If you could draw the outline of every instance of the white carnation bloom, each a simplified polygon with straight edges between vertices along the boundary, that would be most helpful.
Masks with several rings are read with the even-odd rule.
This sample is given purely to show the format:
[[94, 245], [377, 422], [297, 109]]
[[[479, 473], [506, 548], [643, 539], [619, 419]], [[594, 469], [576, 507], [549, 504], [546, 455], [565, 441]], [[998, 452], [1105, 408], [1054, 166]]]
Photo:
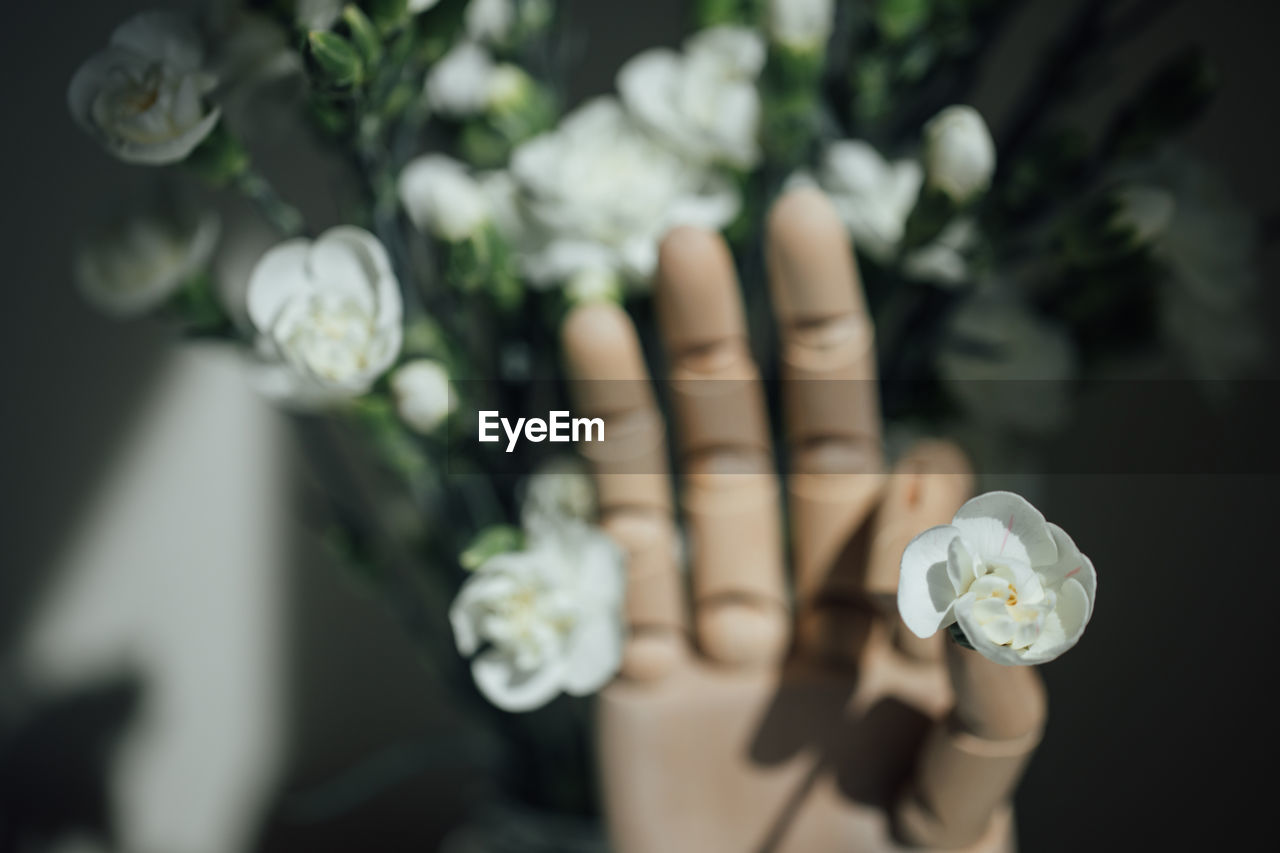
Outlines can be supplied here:
[[1024, 498], [1009, 492], [991, 492], [970, 500], [961, 507], [949, 525], [934, 527], [919, 535], [904, 549], [897, 602], [906, 626], [919, 637], [927, 637], [956, 622], [974, 649], [1001, 665], [1036, 664], [1052, 660], [1077, 644], [1092, 614], [1097, 586], [1094, 566], [1060, 527], [1050, 523]]
[[391, 375], [390, 384], [398, 414], [404, 422], [416, 431], [425, 434], [432, 432], [456, 409], [457, 404], [447, 372], [442, 364], [432, 359], [416, 359], [401, 366]]
[[517, 16], [515, 0], [470, 0], [464, 14], [464, 24], [467, 35], [474, 40], [490, 44], [503, 44], [510, 40], [517, 22]]
[[943, 110], [925, 125], [925, 159], [927, 178], [930, 185], [942, 191], [958, 203], [965, 203], [988, 189], [996, 166], [996, 148], [987, 125], [980, 114], [972, 106], [956, 105]]
[[454, 117], [466, 117], [481, 114], [488, 108], [492, 90], [492, 82], [495, 66], [492, 58], [486, 49], [472, 42], [461, 42], [455, 46], [433, 66], [426, 79], [425, 92], [428, 105], [437, 112]]
[[80, 247], [75, 258], [75, 275], [77, 283], [86, 300], [105, 313], [118, 317], [135, 316], [158, 306], [209, 265], [218, 240], [220, 224], [217, 214], [207, 211], [195, 216], [183, 212], [166, 211], [143, 214], [108, 228]]
[[597, 500], [593, 481], [583, 462], [575, 456], [558, 456], [543, 465], [527, 479], [521, 507], [522, 522], [527, 529], [537, 529], [569, 519], [586, 522], [594, 521], [597, 513]]
[[107, 48], [91, 57], [75, 73], [68, 90], [68, 104], [74, 119], [112, 154], [129, 163], [156, 165], [181, 161], [211, 132], [221, 116], [218, 108], [209, 106], [204, 98], [214, 87], [216, 79], [203, 70], [204, 57], [198, 34], [184, 17], [170, 12], [147, 12], [130, 19], [113, 33]]
[[495, 705], [507, 711], [527, 711], [541, 706], [562, 692], [580, 696], [596, 692], [614, 676], [620, 664], [623, 638], [624, 559], [622, 551], [600, 530], [578, 522], [567, 522], [531, 532], [527, 551], [498, 554], [483, 562], [466, 581], [450, 609], [450, 619], [459, 653], [472, 658], [472, 673], [479, 690]]
[[833, 28], [834, 20], [834, 0], [769, 0], [768, 15], [768, 31], [773, 40], [792, 49], [810, 51], [824, 48]]
[[614, 270], [634, 283], [647, 282], [656, 267], [658, 241], [672, 226], [688, 224], [717, 230], [730, 222], [740, 209], [740, 195], [729, 181], [673, 152], [643, 131], [614, 98], [603, 97], [587, 102], [565, 118], [558, 128], [521, 144], [512, 155], [511, 172], [517, 186], [523, 248], [520, 259], [524, 273], [534, 284], [547, 285], [563, 282], [582, 270]]
[[315, 241], [299, 238], [280, 243], [260, 258], [251, 275], [247, 292], [247, 308], [263, 354], [277, 364], [279, 368], [263, 378], [264, 391], [301, 403], [316, 403], [362, 394], [393, 364], [399, 353], [402, 339], [402, 305], [399, 287], [384, 247], [371, 233], [355, 227], [340, 226], [323, 233]]
[[905, 159], [889, 162], [867, 143], [859, 140], [844, 140], [830, 144], [824, 156], [819, 180], [851, 233], [856, 251], [882, 263], [891, 259], [904, 235], [906, 222], [915, 205], [923, 178], [923, 170], [916, 161]]
[[490, 218], [489, 202], [479, 183], [469, 174], [466, 165], [445, 155], [431, 154], [418, 157], [406, 165], [398, 180], [399, 197], [410, 218], [419, 229], [451, 242], [466, 240], [474, 235]]
[[908, 277], [946, 287], [954, 287], [969, 281], [970, 273], [968, 254], [977, 244], [979, 236], [977, 223], [973, 219], [965, 217], [954, 220], [930, 243], [907, 254], [902, 260], [902, 270]]
[[755, 82], [765, 62], [765, 45], [757, 32], [749, 28], [725, 26], [707, 29], [687, 40], [683, 54], [662, 48], [645, 51], [627, 62], [618, 74], [618, 91], [625, 105], [639, 121], [682, 154], [702, 162], [724, 162], [739, 168], [750, 168], [761, 157], [757, 140], [761, 106]]

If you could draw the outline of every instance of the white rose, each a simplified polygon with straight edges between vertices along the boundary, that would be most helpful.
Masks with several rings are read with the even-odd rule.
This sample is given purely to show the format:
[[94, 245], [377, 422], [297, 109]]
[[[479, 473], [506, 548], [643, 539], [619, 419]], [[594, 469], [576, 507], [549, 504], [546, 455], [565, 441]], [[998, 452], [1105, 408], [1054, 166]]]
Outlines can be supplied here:
[[954, 287], [968, 281], [970, 277], [968, 254], [977, 244], [979, 236], [977, 224], [972, 218], [959, 218], [947, 225], [934, 241], [908, 254], [903, 258], [902, 271], [910, 278], [947, 287]]
[[597, 512], [597, 499], [593, 482], [585, 464], [576, 456], [557, 456], [538, 468], [527, 480], [521, 506], [521, 519], [526, 529], [534, 530], [559, 523], [566, 519], [588, 522], [595, 520]]
[[964, 503], [949, 525], [934, 527], [919, 535], [904, 549], [897, 602], [905, 625], [919, 637], [927, 637], [956, 622], [974, 649], [1000, 665], [1037, 664], [1053, 660], [1076, 644], [1091, 617], [1096, 593], [1096, 574], [1093, 565], [1061, 528], [1049, 522], [1024, 498], [1009, 492], [990, 492]]
[[209, 264], [218, 241], [220, 226], [218, 216], [208, 211], [196, 216], [168, 211], [144, 214], [107, 229], [79, 248], [75, 260], [75, 275], [78, 286], [85, 298], [99, 310], [117, 317], [136, 316], [160, 305]]
[[452, 243], [471, 238], [490, 218], [489, 203], [479, 184], [472, 178], [464, 164], [444, 155], [432, 154], [418, 157], [406, 165], [398, 181], [399, 197], [410, 218], [419, 229]]
[[482, 47], [470, 42], [462, 42], [455, 46], [433, 66], [426, 79], [425, 88], [427, 103], [433, 110], [452, 117], [466, 117], [481, 114], [488, 108], [491, 96], [494, 65], [491, 55]]
[[958, 203], [963, 203], [986, 191], [990, 184], [996, 165], [996, 148], [988, 127], [980, 114], [972, 106], [956, 105], [943, 110], [926, 124], [924, 132], [926, 173], [930, 185], [942, 191]]
[[557, 129], [521, 144], [512, 155], [511, 172], [518, 187], [525, 246], [520, 259], [524, 273], [536, 285], [563, 282], [582, 270], [615, 270], [634, 283], [647, 282], [656, 267], [658, 240], [672, 227], [683, 223], [717, 230], [730, 222], [740, 209], [740, 197], [730, 181], [683, 158], [645, 133], [613, 98], [602, 97], [587, 102], [565, 118]]
[[845, 140], [832, 143], [825, 152], [819, 180], [851, 233], [856, 251], [882, 263], [887, 262], [896, 251], [904, 235], [906, 221], [914, 207], [923, 178], [922, 167], [914, 161], [905, 159], [889, 162], [865, 141]]
[[214, 88], [215, 78], [203, 70], [203, 53], [198, 35], [182, 16], [168, 12], [147, 12], [130, 19], [113, 33], [107, 48], [91, 57], [75, 73], [68, 90], [68, 105], [75, 120], [110, 152], [125, 162], [154, 165], [176, 162], [185, 158], [215, 127], [221, 112], [207, 104], [204, 96]]
[[247, 308], [263, 353], [281, 368], [263, 379], [265, 391], [303, 403], [318, 403], [362, 394], [395, 362], [402, 342], [402, 305], [399, 286], [384, 248], [374, 235], [356, 227], [340, 226], [321, 234], [315, 241], [300, 238], [282, 242], [264, 254], [251, 274], [247, 292]]
[[458, 652], [472, 658], [472, 674], [479, 689], [493, 704], [507, 711], [527, 711], [541, 706], [562, 692], [578, 696], [594, 693], [612, 678], [620, 665], [623, 636], [624, 559], [621, 550], [602, 532], [579, 522], [566, 522], [531, 533], [528, 550], [494, 555], [481, 564], [465, 582], [449, 612]]
[[407, 363], [396, 370], [389, 380], [399, 416], [408, 425], [417, 432], [428, 434], [443, 422], [456, 408], [457, 404], [447, 372], [442, 364], [430, 359], [417, 359]]
[[834, 18], [834, 0], [769, 0], [768, 15], [768, 31], [773, 40], [792, 49], [810, 51], [824, 48], [833, 28]]
[[761, 106], [755, 82], [765, 61], [765, 47], [759, 35], [752, 28], [723, 26], [704, 30], [687, 41], [683, 55], [667, 49], [646, 50], [626, 63], [618, 74], [617, 87], [624, 104], [639, 121], [682, 154], [703, 162], [724, 162], [739, 168], [749, 168], [759, 161], [760, 153], [757, 140]]

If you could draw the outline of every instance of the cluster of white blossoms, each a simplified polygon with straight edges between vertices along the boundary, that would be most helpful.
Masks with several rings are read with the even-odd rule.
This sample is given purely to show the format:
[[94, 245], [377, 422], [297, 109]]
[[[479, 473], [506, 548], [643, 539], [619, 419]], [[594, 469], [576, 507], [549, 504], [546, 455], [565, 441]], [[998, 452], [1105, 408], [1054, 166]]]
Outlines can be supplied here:
[[593, 694], [614, 677], [620, 665], [623, 641], [624, 557], [617, 544], [587, 520], [594, 514], [594, 496], [585, 474], [566, 463], [556, 463], [531, 477], [522, 506], [526, 543], [522, 550], [500, 553], [486, 558], [465, 582], [451, 608], [450, 619], [459, 653], [472, 658], [472, 673], [479, 690], [497, 707], [514, 712], [536, 709], [563, 692], [577, 696]]
[[[858, 253], [884, 265], [896, 259], [910, 218], [924, 186], [946, 195], [959, 208], [973, 201], [988, 190], [996, 167], [996, 148], [982, 116], [970, 106], [956, 105], [946, 108], [925, 125], [922, 161], [909, 158], [888, 160], [862, 140], [839, 140], [827, 146], [816, 180], [828, 194], [845, 222]], [[968, 254], [977, 244], [978, 232], [974, 221], [960, 214], [931, 242], [900, 257], [900, 270], [909, 278], [945, 286], [959, 285], [969, 279]]]
[[[618, 76], [619, 97], [598, 97], [576, 108], [554, 129], [518, 145], [506, 170], [474, 175], [461, 163], [430, 154], [406, 166], [399, 181], [400, 199], [417, 226], [440, 239], [453, 242], [469, 238], [491, 222], [512, 249], [525, 279], [534, 287], [566, 286], [572, 295], [599, 297], [614, 291], [613, 283], [643, 285], [656, 267], [658, 241], [667, 230], [680, 224], [722, 229], [741, 211], [741, 197], [726, 168], [751, 168], [759, 161], [760, 98], [755, 84], [766, 57], [761, 34], [743, 27], [715, 27], [693, 35], [682, 52], [656, 48], [626, 62]], [[502, 82], [486, 49], [474, 38], [454, 48], [428, 76], [428, 101], [437, 109], [455, 115], [474, 114], [493, 107], [494, 98], [518, 89], [519, 80]]]
[[204, 52], [198, 35], [187, 19], [176, 13], [155, 11], [138, 14], [114, 31], [106, 48], [88, 59], [76, 72], [68, 89], [68, 102], [73, 118], [109, 151], [126, 162], [158, 165], [182, 161], [215, 128], [221, 113], [205, 99], [218, 80], [205, 69]]
[[1040, 512], [1019, 495], [993, 491], [970, 500], [960, 508], [950, 524], [932, 528], [917, 536], [903, 551], [897, 604], [904, 622], [913, 633], [923, 638], [955, 623], [973, 648], [995, 662], [1007, 665], [1044, 663], [1061, 655], [1078, 642], [1092, 614], [1097, 584], [1094, 566], [1060, 527], [1046, 521]]

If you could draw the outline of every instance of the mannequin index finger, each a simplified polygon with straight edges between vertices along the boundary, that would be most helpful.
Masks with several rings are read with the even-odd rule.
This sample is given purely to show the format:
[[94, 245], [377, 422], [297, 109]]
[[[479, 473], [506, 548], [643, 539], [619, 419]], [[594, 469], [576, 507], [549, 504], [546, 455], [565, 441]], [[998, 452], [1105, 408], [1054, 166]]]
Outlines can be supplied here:
[[602, 527], [619, 542], [628, 555], [627, 588], [628, 640], [624, 651], [623, 676], [642, 680], [658, 677], [670, 671], [683, 654], [686, 643], [686, 609], [678, 561], [664, 423], [658, 409], [635, 327], [622, 309], [612, 304], [595, 304], [576, 308], [563, 324], [562, 341], [576, 414], [604, 420], [604, 442], [579, 444], [579, 450], [591, 467], [599, 498]]

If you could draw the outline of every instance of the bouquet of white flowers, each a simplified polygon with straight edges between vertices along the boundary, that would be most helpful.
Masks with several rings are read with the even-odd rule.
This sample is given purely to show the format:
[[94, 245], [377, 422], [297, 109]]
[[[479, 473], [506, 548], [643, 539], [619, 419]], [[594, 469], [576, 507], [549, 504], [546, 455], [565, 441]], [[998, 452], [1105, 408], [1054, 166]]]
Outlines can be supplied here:
[[[1068, 417], [1073, 379], [1104, 374], [1119, 356], [1166, 347], [1200, 377], [1227, 378], [1249, 367], [1259, 341], [1251, 326], [1250, 222], [1205, 171], [1170, 144], [1212, 95], [1213, 73], [1200, 55], [1178, 56], [1125, 101], [1096, 139], [1070, 126], [1060, 109], [1081, 92], [1082, 69], [1116, 48], [1139, 21], [1112, 21], [1103, 2], [1087, 2], [1035, 72], [1000, 135], [966, 99], [981, 55], [1015, 4], [1009, 0], [700, 0], [695, 28], [679, 48], [652, 48], [622, 64], [613, 94], [565, 104], [566, 38], [555, 0], [246, 0], [201, 21], [156, 11], [127, 20], [73, 76], [67, 98], [74, 119], [109, 153], [127, 162], [191, 173], [211, 187], [250, 198], [278, 234], [240, 280], [220, 288], [210, 266], [217, 251], [235, 251], [211, 207], [187, 200], [111, 225], [76, 258], [76, 275], [87, 297], [115, 316], [161, 311], [185, 331], [241, 347], [261, 388], [296, 413], [316, 465], [332, 476], [332, 545], [393, 602], [437, 666], [433, 676], [478, 707], [524, 766], [554, 766], [558, 783], [520, 794], [556, 808], [582, 810], [591, 799], [581, 702], [615, 674], [621, 655], [623, 553], [597, 528], [591, 480], [572, 462], [537, 443], [485, 446], [473, 441], [475, 412], [569, 409], [555, 333], [567, 311], [581, 302], [616, 301], [644, 320], [661, 236], [679, 224], [723, 231], [734, 252], [752, 330], [768, 328], [761, 241], [764, 210], [786, 186], [814, 184], [830, 197], [852, 237], [875, 326], [888, 435], [926, 431], [958, 438], [987, 472], [1014, 464], [999, 454], [1033, 447]], [[335, 227], [320, 229], [261, 172], [240, 131], [287, 109], [336, 155], [328, 181], [355, 180], [356, 197]], [[959, 546], [963, 519], [909, 552], [907, 607], [926, 634], [947, 621], [978, 625], [969, 590], [1015, 583]], [[1057, 589], [1082, 630], [1092, 604], [1092, 582], [1027, 559], [1023, 590]], [[926, 594], [936, 551], [955, 584], [956, 609], [934, 612]], [[777, 361], [770, 336], [753, 334], [766, 378]]]

